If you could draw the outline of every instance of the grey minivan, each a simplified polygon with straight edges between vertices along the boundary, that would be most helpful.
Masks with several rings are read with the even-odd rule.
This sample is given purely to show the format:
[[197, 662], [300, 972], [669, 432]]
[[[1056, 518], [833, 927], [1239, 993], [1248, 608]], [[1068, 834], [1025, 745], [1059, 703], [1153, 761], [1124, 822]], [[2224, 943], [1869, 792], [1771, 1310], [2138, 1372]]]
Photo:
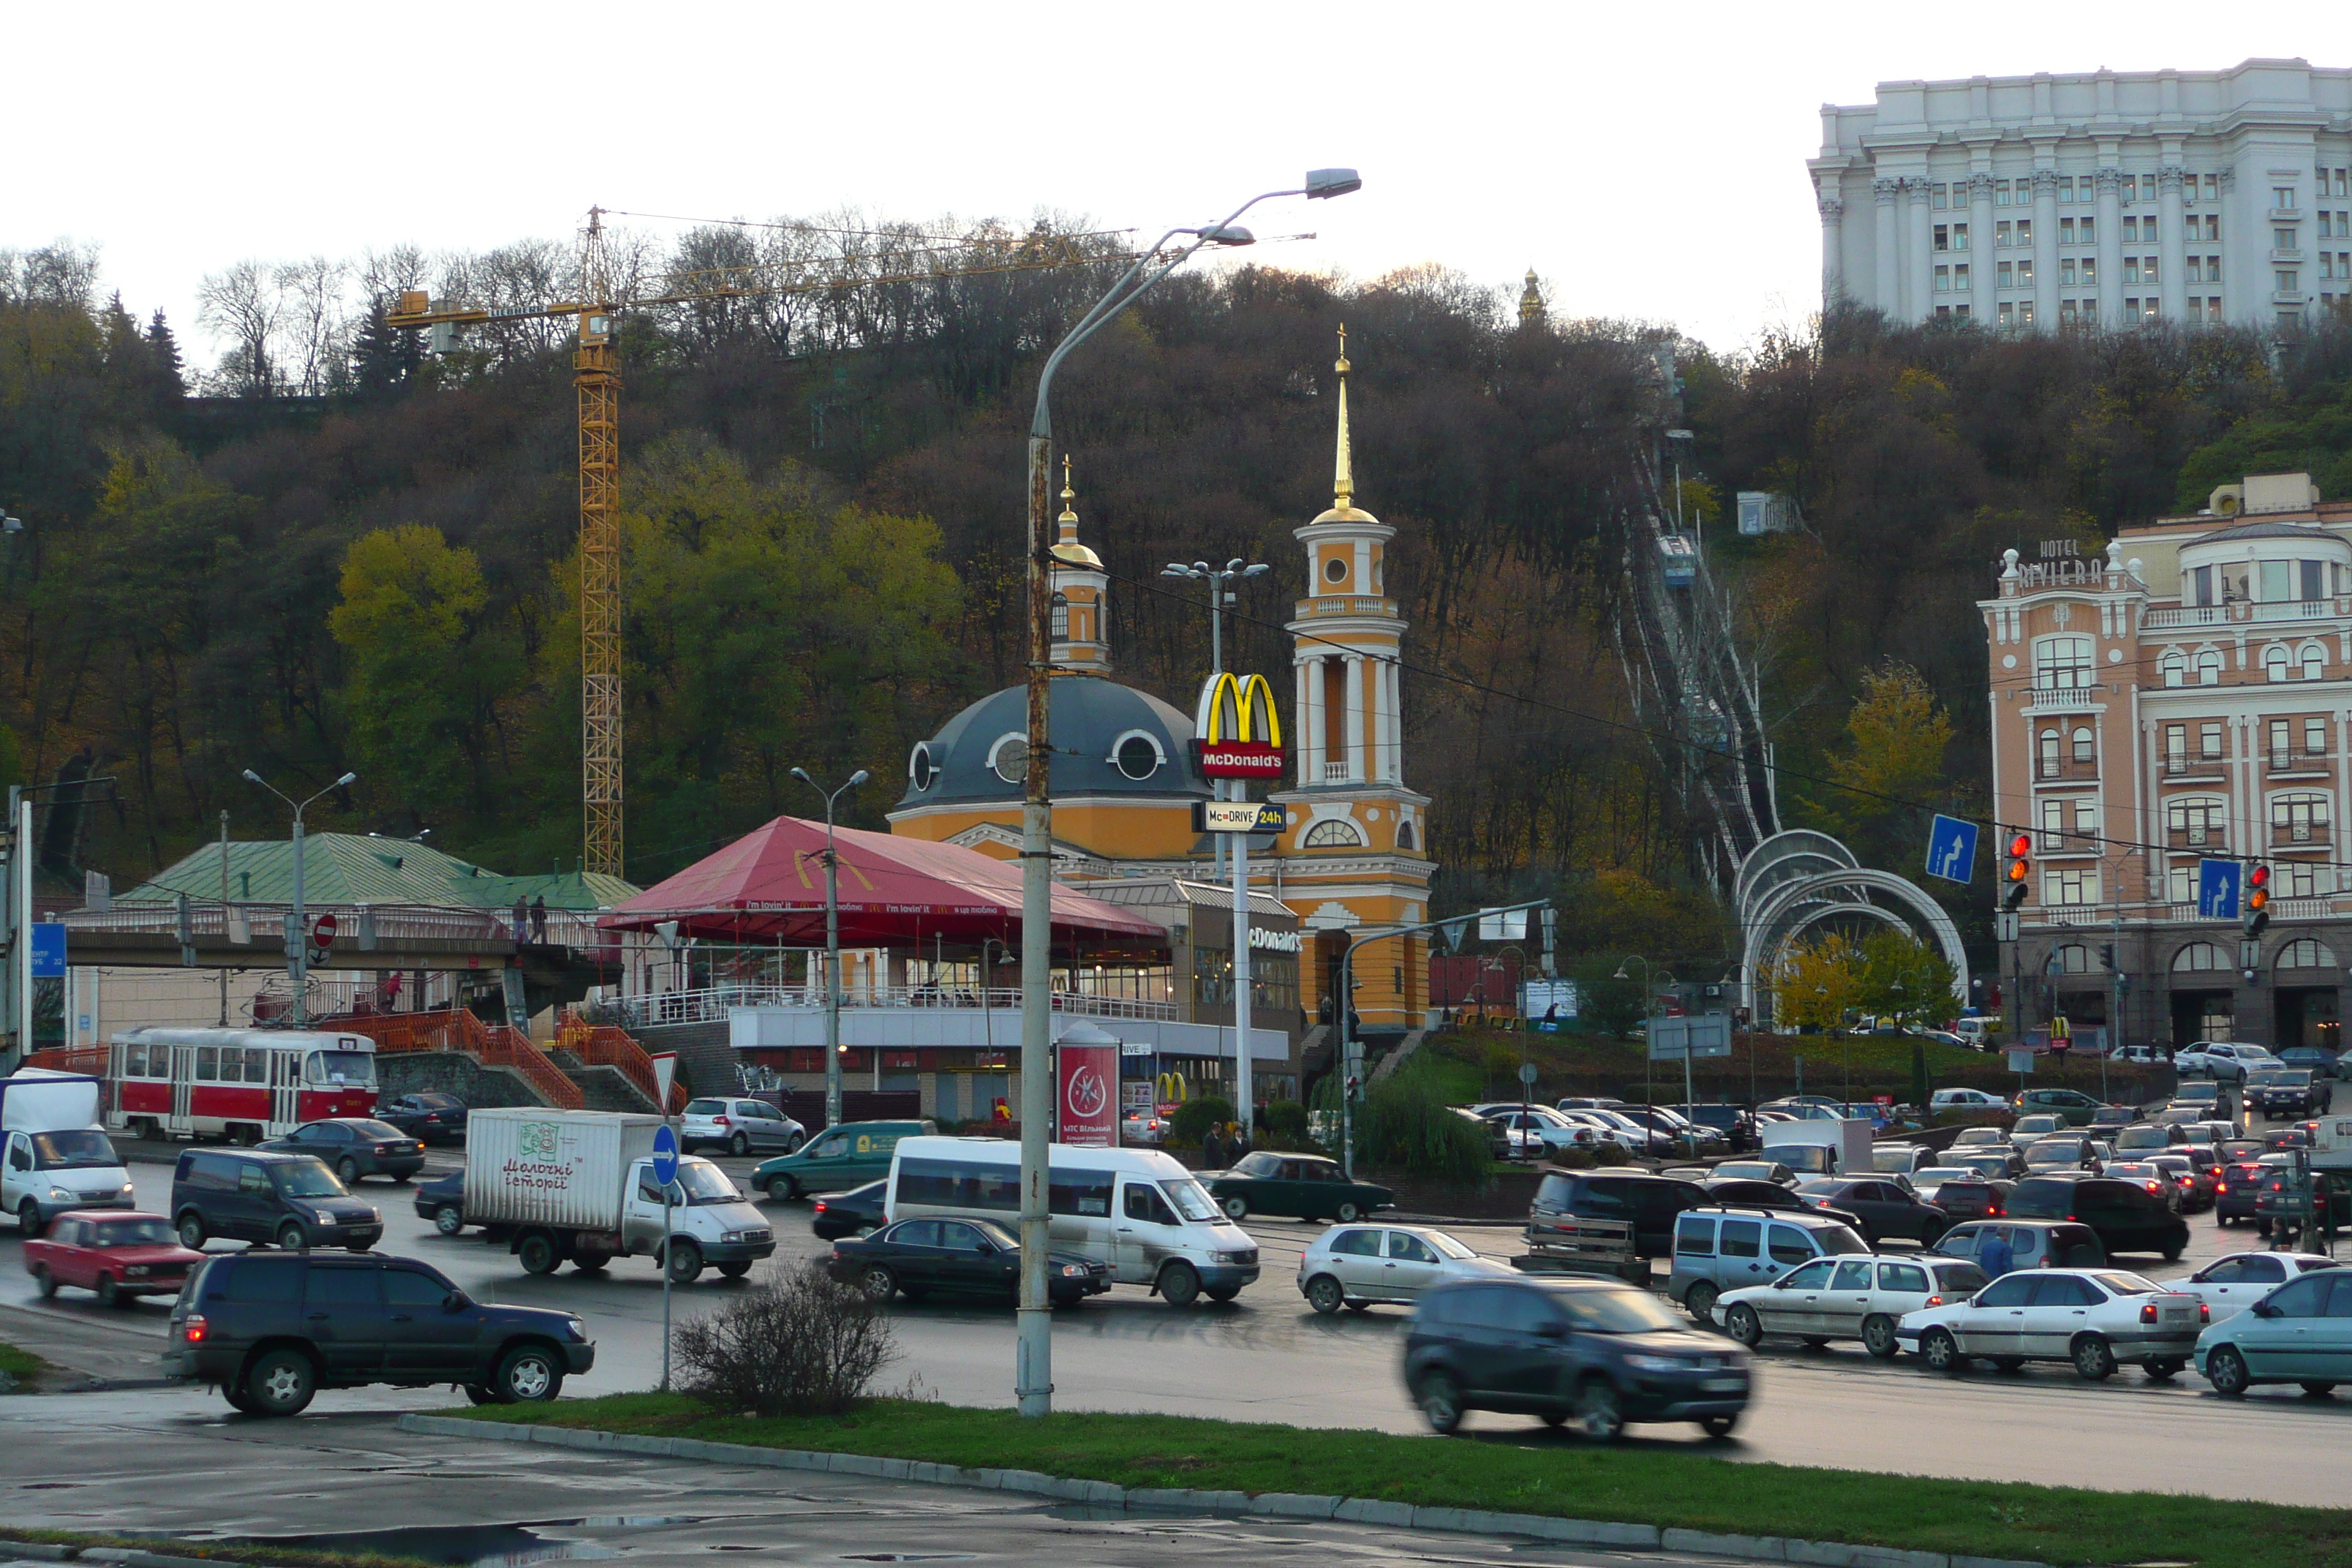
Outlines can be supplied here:
[[1791, 1268], [1822, 1257], [1868, 1254], [1871, 1248], [1849, 1225], [1822, 1215], [1727, 1206], [1694, 1209], [1677, 1215], [1675, 1230], [1673, 1267], [1667, 1288], [1669, 1296], [1703, 1321], [1711, 1323], [1716, 1299], [1725, 1290], [1770, 1283]]

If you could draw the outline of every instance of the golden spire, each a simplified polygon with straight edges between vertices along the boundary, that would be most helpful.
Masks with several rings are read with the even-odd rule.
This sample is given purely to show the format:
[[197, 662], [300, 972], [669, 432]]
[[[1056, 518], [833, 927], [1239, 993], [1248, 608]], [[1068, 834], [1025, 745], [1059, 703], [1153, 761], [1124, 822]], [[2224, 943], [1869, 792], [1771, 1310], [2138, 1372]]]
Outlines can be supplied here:
[[1353, 494], [1350, 444], [1347, 401], [1347, 376], [1350, 368], [1346, 348], [1346, 329], [1343, 322], [1339, 326], [1339, 355], [1336, 363], [1339, 383], [1338, 426], [1335, 470], [1335, 510], [1344, 511], [1351, 509]]
[[1075, 491], [1072, 483], [1071, 470], [1072, 459], [1070, 455], [1066, 453], [1064, 460], [1065, 471], [1065, 484], [1060, 493], [1065, 508], [1056, 521], [1076, 525], [1078, 520], [1074, 509]]

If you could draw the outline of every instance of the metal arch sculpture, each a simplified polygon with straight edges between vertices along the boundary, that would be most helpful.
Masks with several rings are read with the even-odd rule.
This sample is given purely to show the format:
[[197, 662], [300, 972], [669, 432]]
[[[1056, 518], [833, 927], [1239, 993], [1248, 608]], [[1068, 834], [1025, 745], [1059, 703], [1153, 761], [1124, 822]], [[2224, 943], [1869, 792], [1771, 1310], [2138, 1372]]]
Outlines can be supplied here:
[[1844, 844], [1829, 835], [1808, 829], [1792, 829], [1777, 834], [1764, 841], [1741, 863], [1735, 879], [1733, 904], [1745, 917], [1764, 889], [1788, 879], [1784, 874], [1766, 882], [1767, 875], [1810, 862], [1815, 870], [1858, 867], [1859, 863]]
[[[1745, 937], [1742, 967], [1743, 1001], [1760, 1023], [1769, 1011], [1759, 1005], [1759, 993], [1769, 994], [1769, 984], [1759, 984], [1779, 968], [1791, 942], [1811, 926], [1836, 916], [1874, 919], [1895, 928], [1931, 935], [1954, 971], [1954, 999], [1965, 1003], [1969, 972], [1964, 949], [1950, 916], [1914, 883], [1892, 872], [1850, 865], [1759, 886], [1749, 878], [1749, 900], [1740, 911]], [[1874, 894], [1893, 900], [1905, 908], [1895, 910], [1873, 900]], [[1832, 838], [1826, 841], [1840, 850], [1844, 848]], [[1816, 845], [1810, 852], [1827, 857]]]

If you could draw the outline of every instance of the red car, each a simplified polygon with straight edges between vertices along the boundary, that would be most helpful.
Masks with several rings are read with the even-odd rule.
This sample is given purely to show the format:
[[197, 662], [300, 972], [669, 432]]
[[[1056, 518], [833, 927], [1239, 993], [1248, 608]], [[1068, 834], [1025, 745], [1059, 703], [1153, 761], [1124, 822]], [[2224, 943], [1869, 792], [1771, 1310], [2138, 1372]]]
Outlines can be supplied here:
[[180, 1246], [171, 1220], [160, 1215], [116, 1210], [65, 1212], [53, 1219], [43, 1235], [24, 1244], [25, 1263], [45, 1297], [52, 1297], [62, 1285], [94, 1290], [101, 1302], [125, 1307], [140, 1295], [179, 1293], [192, 1267], [202, 1261], [205, 1254]]

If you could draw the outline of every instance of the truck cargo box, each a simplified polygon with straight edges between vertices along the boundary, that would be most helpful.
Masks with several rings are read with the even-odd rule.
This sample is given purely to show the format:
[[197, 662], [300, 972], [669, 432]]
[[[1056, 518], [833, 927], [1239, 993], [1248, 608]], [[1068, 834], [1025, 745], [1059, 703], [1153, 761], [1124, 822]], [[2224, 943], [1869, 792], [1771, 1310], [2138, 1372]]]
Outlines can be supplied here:
[[635, 1162], [650, 1154], [663, 1119], [650, 1114], [545, 1110], [538, 1107], [473, 1110], [467, 1121], [463, 1205], [467, 1221], [488, 1226], [543, 1226], [565, 1229], [617, 1232], [621, 1227], [625, 1180]]

